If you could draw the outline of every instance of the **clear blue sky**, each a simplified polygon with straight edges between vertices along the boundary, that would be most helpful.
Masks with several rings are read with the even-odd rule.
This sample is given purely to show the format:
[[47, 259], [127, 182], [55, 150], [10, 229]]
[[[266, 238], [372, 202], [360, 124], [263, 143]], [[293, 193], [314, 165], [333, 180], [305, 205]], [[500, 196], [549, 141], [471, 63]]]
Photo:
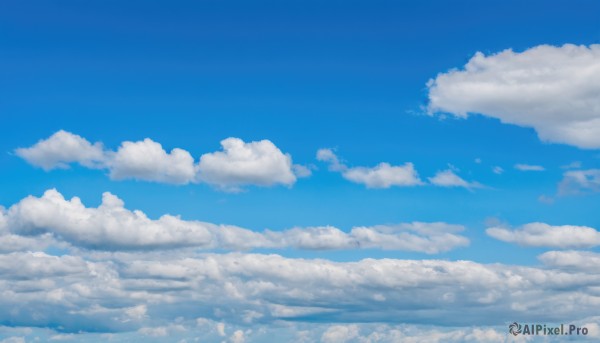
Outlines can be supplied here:
[[[425, 114], [429, 101], [428, 81], [452, 69], [461, 69], [477, 51], [489, 56], [510, 48], [519, 53], [540, 45], [590, 45], [600, 43], [600, 3], [593, 1], [94, 1], [4, 1], [0, 6], [0, 202], [7, 209], [29, 195], [39, 197], [48, 189], [55, 188], [66, 197], [79, 196], [87, 207], [99, 206], [102, 193], [108, 191], [123, 199], [128, 209], [139, 209], [155, 220], [163, 214], [181, 215], [182, 219], [235, 225], [255, 231], [331, 225], [347, 233], [354, 227], [414, 222], [443, 222], [465, 226], [470, 245], [432, 256], [418, 252], [376, 249], [331, 251], [292, 249], [259, 249], [255, 252], [274, 252], [288, 258], [323, 258], [334, 261], [358, 261], [365, 258], [440, 259], [539, 266], [538, 256], [549, 248], [525, 247], [492, 238], [484, 230], [497, 221], [515, 227], [534, 222], [600, 228], [600, 194], [594, 190], [582, 195], [559, 195], [558, 186], [567, 170], [561, 167], [579, 160], [582, 170], [600, 169], [600, 150], [540, 140], [534, 128], [503, 123], [492, 115], [473, 115], [466, 119]], [[69, 169], [42, 170], [31, 165], [15, 154], [15, 148], [29, 147], [63, 129], [115, 152], [123, 141], [138, 141], [148, 138], [161, 143], [166, 151], [176, 148], [187, 150], [197, 162], [201, 155], [220, 150], [219, 141], [234, 136], [247, 142], [268, 139], [297, 163], [313, 168], [311, 177], [299, 178], [292, 186], [247, 186], [242, 193], [225, 192], [205, 183], [176, 185], [132, 179], [112, 180], [105, 169], [90, 169], [74, 163]], [[465, 179], [485, 186], [480, 188], [421, 186], [374, 189], [349, 181], [314, 157], [320, 148], [331, 148], [350, 167], [413, 163], [423, 181], [449, 168]], [[544, 171], [523, 171], [513, 168], [517, 164], [543, 166]], [[502, 167], [503, 173], [493, 173], [493, 167]], [[540, 201], [542, 194], [552, 201]]]

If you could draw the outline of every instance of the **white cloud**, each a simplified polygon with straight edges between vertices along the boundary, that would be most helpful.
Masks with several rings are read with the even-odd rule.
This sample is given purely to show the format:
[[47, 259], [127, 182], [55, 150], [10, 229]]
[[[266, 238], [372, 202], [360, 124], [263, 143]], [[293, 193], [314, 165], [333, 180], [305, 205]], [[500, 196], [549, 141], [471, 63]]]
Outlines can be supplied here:
[[454, 233], [463, 231], [464, 227], [457, 225], [452, 225], [440, 222], [436, 223], [430, 223], [415, 222], [391, 226], [386, 226], [382, 225], [371, 227], [359, 227], [353, 228], [350, 234], [355, 240], [360, 247], [373, 248], [377, 247], [388, 250], [400, 250], [425, 252], [430, 254], [448, 251], [457, 247], [463, 247], [469, 244], [469, 239]]
[[542, 247], [549, 247], [566, 249], [573, 248], [588, 248], [600, 245], [600, 232], [593, 228], [584, 226], [575, 226], [571, 225], [553, 226], [543, 223], [536, 222], [524, 225], [518, 229], [514, 230], [501, 227], [492, 227], [487, 229], [486, 233], [490, 236], [496, 239], [525, 246]]
[[573, 170], [565, 172], [562, 180], [558, 185], [558, 195], [570, 195], [583, 194], [591, 192], [600, 192], [600, 169], [590, 169], [588, 170]]
[[58, 168], [68, 168], [70, 163], [78, 163], [84, 166], [95, 168], [101, 166], [105, 159], [102, 143], [92, 144], [80, 136], [61, 130], [44, 140], [41, 140], [31, 147], [27, 148], [19, 148], [14, 151], [18, 156], [24, 159], [29, 163], [47, 170]]
[[317, 160], [329, 163], [329, 171], [334, 171], [341, 172], [343, 177], [351, 182], [363, 184], [368, 188], [389, 188], [393, 186], [411, 186], [422, 185], [422, 181], [420, 180], [417, 172], [412, 163], [408, 163], [398, 166], [393, 166], [388, 163], [383, 162], [372, 168], [366, 167], [355, 167], [349, 168], [339, 160], [335, 153], [330, 149], [321, 149], [317, 151]]
[[574, 270], [581, 270], [583, 271], [588, 270], [595, 271], [599, 269], [600, 265], [600, 254], [587, 251], [575, 251], [571, 250], [569, 251], [550, 251], [542, 254], [537, 258], [546, 265], [555, 268], [568, 268]]
[[198, 180], [229, 190], [238, 190], [240, 186], [251, 184], [265, 186], [271, 186], [276, 184], [291, 185], [297, 180], [292, 170], [292, 160], [289, 154], [282, 153], [273, 143], [268, 140], [247, 143], [237, 138], [228, 138], [220, 142], [224, 151], [203, 154], [198, 165]]
[[158, 327], [154, 328], [150, 327], [145, 327], [138, 330], [139, 333], [145, 336], [158, 337], [163, 337], [168, 335], [168, 332], [166, 327]]
[[412, 186], [421, 185], [422, 183], [412, 163], [406, 163], [400, 166], [393, 166], [387, 163], [381, 163], [372, 168], [362, 167], [358, 167], [350, 168], [342, 173], [343, 177], [350, 181], [363, 184], [367, 186], [367, 188], [388, 188], [392, 186]]
[[341, 162], [335, 153], [330, 149], [325, 148], [323, 149], [319, 149], [316, 156], [318, 161], [322, 161], [328, 163], [328, 169], [331, 171], [336, 171], [341, 172], [347, 170], [347, 166]]
[[442, 171], [438, 171], [435, 176], [428, 178], [430, 183], [437, 186], [444, 187], [461, 187], [469, 189], [475, 188], [482, 187], [482, 185], [476, 182], [469, 182], [463, 179], [459, 175], [455, 174], [453, 170], [450, 169]]
[[232, 343], [243, 343], [245, 342], [245, 338], [244, 333], [242, 330], [236, 330], [231, 336], [228, 340]]
[[225, 324], [223, 323], [217, 323], [216, 326], [217, 331], [220, 336], [225, 336]]
[[148, 218], [142, 211], [126, 209], [122, 200], [108, 192], [103, 194], [101, 204], [97, 208], [86, 207], [77, 196], [67, 201], [58, 191], [53, 189], [45, 192], [41, 198], [29, 196], [9, 208], [6, 215], [1, 216], [10, 232], [0, 233], [0, 242], [10, 243], [12, 251], [60, 244], [61, 240], [80, 247], [103, 250], [158, 249], [181, 247], [216, 248], [236, 250], [247, 250], [259, 248], [290, 248], [320, 250], [369, 248], [378, 249], [412, 251], [428, 253], [437, 253], [468, 245], [469, 239], [455, 233], [463, 231], [465, 227], [443, 223], [408, 223], [391, 226], [355, 227], [348, 233], [331, 226], [298, 228], [280, 231], [265, 230], [258, 232], [230, 225], [218, 225], [197, 221], [187, 221], [175, 216], [166, 214], [155, 220]]
[[503, 168], [499, 166], [496, 166], [492, 168], [492, 171], [496, 174], [500, 175], [504, 173], [504, 169]]
[[333, 325], [328, 328], [321, 336], [321, 342], [326, 343], [342, 343], [347, 342], [355, 338], [359, 335], [359, 330], [357, 325]]
[[534, 128], [542, 141], [563, 143], [583, 148], [600, 148], [600, 82], [600, 45], [580, 46], [566, 44], [560, 47], [545, 45], [537, 46], [521, 52], [515, 52], [509, 49], [486, 57], [482, 52], [477, 52], [461, 70], [454, 69], [437, 75], [435, 79], [429, 81], [429, 113], [444, 112], [463, 118], [474, 113], [496, 118], [505, 123]]
[[188, 151], [176, 147], [167, 153], [161, 144], [148, 138], [137, 142], [126, 141], [115, 151], [105, 150], [101, 143], [92, 144], [80, 136], [61, 130], [31, 147], [15, 149], [15, 153], [31, 164], [49, 170], [56, 168], [68, 168], [70, 163], [78, 163], [86, 167], [100, 169], [107, 169], [111, 178], [116, 180], [131, 179], [176, 184], [186, 184], [192, 182], [204, 182], [226, 191], [240, 191], [244, 185], [271, 186], [279, 184], [290, 186], [295, 183], [297, 177], [309, 177], [312, 171], [309, 167], [292, 163], [291, 156], [280, 151], [273, 143], [268, 140], [247, 143], [238, 138], [230, 137], [220, 142], [224, 150], [202, 155], [197, 165]]
[[269, 235], [273, 240], [282, 242], [281, 246], [289, 246], [304, 249], [350, 249], [365, 248], [422, 252], [432, 254], [448, 251], [455, 248], [467, 246], [469, 242], [468, 238], [455, 234], [464, 230], [462, 226], [443, 223], [430, 223], [414, 222], [395, 225], [382, 225], [370, 227], [353, 227], [349, 234], [333, 227], [296, 228], [281, 232], [270, 232]]
[[198, 222], [186, 222], [174, 216], [165, 215], [156, 220], [151, 220], [141, 211], [130, 211], [124, 208], [123, 200], [107, 192], [103, 194], [101, 205], [97, 208], [87, 208], [77, 196], [67, 201], [57, 190], [47, 190], [41, 198], [30, 196], [11, 207], [8, 211], [8, 227], [15, 233], [23, 235], [31, 235], [49, 232], [64, 240], [73, 244], [91, 248], [108, 249], [121, 249], [188, 246], [208, 246], [211, 242], [210, 224]]
[[546, 169], [542, 166], [537, 165], [521, 164], [516, 164], [515, 163], [514, 168], [521, 171], [543, 171]]
[[190, 153], [184, 150], [176, 148], [169, 153], [164, 150], [161, 144], [147, 138], [142, 141], [134, 142], [127, 141], [122, 143], [118, 150], [111, 157], [109, 163], [110, 177], [117, 180], [126, 179], [134, 179], [179, 184], [184, 184], [188, 183], [194, 179], [196, 171], [195, 172], [194, 160]]

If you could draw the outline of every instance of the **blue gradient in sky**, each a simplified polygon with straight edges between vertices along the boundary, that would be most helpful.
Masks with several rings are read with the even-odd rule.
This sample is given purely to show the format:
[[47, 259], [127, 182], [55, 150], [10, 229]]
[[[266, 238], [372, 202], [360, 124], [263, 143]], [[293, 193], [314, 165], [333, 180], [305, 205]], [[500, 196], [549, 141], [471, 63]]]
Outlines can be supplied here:
[[[596, 1], [413, 1], [268, 1], [160, 1], [8, 1], [0, 3], [0, 151], [0, 204], [8, 206], [31, 194], [38, 196], [53, 186], [68, 197], [79, 195], [87, 206], [98, 206], [102, 192], [109, 191], [124, 199], [128, 208], [143, 210], [154, 218], [166, 213], [181, 214], [183, 218], [233, 224], [256, 230], [330, 224], [347, 231], [353, 226], [419, 221], [439, 221], [467, 225], [471, 246], [443, 254], [439, 258], [510, 263], [535, 264], [539, 249], [523, 249], [488, 238], [483, 232], [490, 217], [516, 225], [535, 221], [600, 227], [597, 211], [599, 195], [560, 198], [550, 205], [537, 201], [541, 194], [553, 196], [564, 171], [559, 167], [580, 160], [586, 168], [599, 168], [598, 152], [540, 142], [532, 129], [510, 126], [484, 117], [442, 120], [422, 114], [427, 101], [427, 81], [442, 72], [463, 66], [475, 52], [494, 53], [509, 48], [519, 51], [541, 44], [590, 44], [600, 42], [600, 4]], [[251, 188], [240, 194], [221, 193], [205, 185], [176, 186], [132, 181], [110, 181], [103, 171], [76, 168], [47, 172], [33, 168], [11, 153], [15, 148], [29, 146], [62, 128], [116, 150], [121, 141], [151, 138], [169, 150], [177, 146], [191, 152], [194, 157], [219, 149], [219, 140], [235, 136], [247, 141], [268, 139], [293, 157], [295, 163], [317, 165], [312, 177], [299, 180], [293, 187]], [[424, 180], [451, 164], [460, 169], [460, 175], [488, 186], [474, 191], [428, 187], [369, 190], [362, 185], [350, 183], [314, 159], [316, 150], [325, 147], [335, 148], [350, 166], [373, 166], [381, 162], [399, 164], [412, 161]], [[424, 254], [382, 251], [319, 252], [284, 251], [285, 256], [356, 260], [366, 257], [425, 258]], [[545, 173], [522, 173], [511, 168], [516, 162], [546, 166]], [[495, 175], [490, 169], [496, 165], [505, 168], [504, 175]]]

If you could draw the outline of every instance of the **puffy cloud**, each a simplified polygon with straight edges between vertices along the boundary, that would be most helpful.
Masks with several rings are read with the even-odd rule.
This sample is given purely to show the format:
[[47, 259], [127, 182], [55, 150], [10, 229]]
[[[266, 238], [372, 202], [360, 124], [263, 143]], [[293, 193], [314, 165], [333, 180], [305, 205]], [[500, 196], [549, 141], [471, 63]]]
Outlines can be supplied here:
[[166, 214], [155, 220], [148, 218], [142, 211], [126, 209], [122, 200], [108, 192], [103, 194], [101, 204], [97, 208], [86, 207], [77, 196], [67, 201], [58, 191], [50, 189], [41, 197], [28, 196], [13, 206], [2, 217], [10, 231], [0, 235], [0, 242], [10, 243], [10, 251], [60, 244], [61, 240], [80, 247], [103, 250], [118, 250], [186, 247], [217, 248], [236, 250], [247, 250], [259, 248], [290, 248], [319, 250], [367, 248], [437, 253], [468, 245], [469, 239], [455, 233], [465, 230], [462, 226], [443, 223], [408, 223], [392, 226], [354, 227], [348, 234], [335, 227], [294, 228], [281, 231], [266, 230], [258, 232], [230, 225], [218, 225], [197, 221], [187, 221], [175, 216]]
[[600, 192], [600, 169], [591, 169], [587, 170], [574, 170], [565, 172], [561, 181], [558, 185], [558, 195], [562, 196], [567, 195], [583, 194], [593, 192]]
[[330, 327], [321, 335], [321, 342], [326, 343], [342, 343], [347, 342], [355, 338], [359, 335], [359, 330], [357, 325], [335, 325]]
[[128, 249], [149, 247], [207, 246], [211, 243], [210, 224], [198, 222], [186, 222], [174, 216], [165, 215], [156, 220], [151, 220], [141, 211], [130, 211], [125, 209], [123, 201], [110, 193], [103, 193], [102, 202], [98, 208], [87, 208], [77, 196], [67, 201], [57, 190], [47, 190], [41, 198], [30, 196], [9, 208], [7, 216], [9, 228], [15, 233], [23, 235], [32, 235], [50, 232], [62, 239], [73, 244], [91, 248], [108, 249]]
[[543, 171], [546, 169], [542, 166], [537, 165], [521, 164], [515, 164], [514, 168], [521, 171]]
[[292, 160], [289, 154], [283, 154], [273, 143], [268, 140], [247, 143], [237, 138], [228, 138], [220, 142], [224, 151], [203, 154], [198, 165], [198, 180], [230, 190], [238, 190], [240, 186], [251, 184], [265, 186], [271, 186], [276, 184], [291, 185], [297, 180], [292, 170]]
[[435, 176], [428, 178], [430, 183], [437, 186], [444, 187], [461, 187], [469, 189], [475, 188], [482, 187], [482, 185], [476, 182], [470, 182], [466, 181], [459, 176], [452, 170], [448, 169], [443, 171], [438, 171]]
[[343, 177], [350, 181], [363, 184], [367, 186], [367, 188], [388, 188], [392, 186], [410, 186], [421, 185], [422, 183], [412, 163], [406, 163], [400, 166], [393, 166], [387, 163], [381, 163], [372, 168], [360, 167], [351, 168], [343, 172]]
[[546, 265], [551, 267], [560, 268], [569, 268], [575, 270], [591, 270], [595, 271], [599, 270], [600, 264], [600, 254], [587, 251], [575, 251], [572, 250], [568, 251], [550, 251], [542, 254], [537, 258]]
[[600, 245], [600, 232], [591, 227], [566, 225], [560, 226], [552, 226], [548, 224], [536, 222], [524, 225], [518, 229], [514, 230], [501, 227], [492, 227], [487, 229], [486, 233], [490, 236], [496, 239], [525, 246], [542, 247], [550, 247], [566, 249], [571, 248], [588, 248]]
[[422, 183], [412, 163], [406, 163], [400, 166], [393, 166], [388, 163], [381, 163], [376, 166], [371, 168], [365, 167], [355, 167], [349, 168], [339, 160], [335, 153], [330, 149], [321, 149], [317, 151], [317, 160], [329, 163], [329, 170], [334, 171], [341, 172], [343, 177], [351, 182], [363, 184], [368, 188], [389, 188], [393, 186], [412, 186], [421, 185]]
[[474, 113], [496, 118], [505, 123], [534, 128], [541, 140], [567, 144], [583, 148], [600, 148], [600, 97], [600, 85], [597, 81], [600, 77], [600, 45], [580, 46], [567, 44], [559, 46], [540, 45], [521, 52], [515, 52], [509, 49], [492, 55], [487, 56], [480, 52], [476, 53], [461, 70], [454, 69], [447, 72], [438, 74], [436, 78], [429, 81], [429, 113], [444, 112], [463, 118]]
[[103, 147], [101, 143], [92, 144], [80, 136], [61, 130], [44, 140], [41, 140], [34, 145], [28, 148], [19, 148], [14, 151], [18, 156], [24, 159], [29, 163], [47, 170], [58, 168], [68, 168], [69, 163], [78, 163], [87, 167], [97, 167], [101, 166], [105, 159]]
[[134, 142], [127, 141], [122, 143], [116, 153], [112, 154], [109, 164], [110, 174], [110, 178], [119, 180], [131, 178], [141, 180], [170, 183], [179, 184], [184, 184], [188, 183], [194, 179], [196, 173], [194, 164], [194, 160], [190, 153], [182, 149], [175, 148], [168, 154], [160, 144], [147, 138], [142, 141]]
[[192, 182], [205, 182], [223, 190], [238, 191], [245, 185], [270, 186], [280, 184], [289, 186], [295, 183], [297, 177], [307, 177], [312, 174], [309, 167], [292, 163], [291, 156], [282, 152], [269, 140], [245, 143], [242, 139], [230, 137], [220, 142], [224, 150], [202, 155], [197, 165], [188, 151], [176, 147], [168, 153], [161, 144], [148, 138], [138, 142], [124, 141], [117, 151], [105, 150], [101, 143], [92, 144], [80, 136], [61, 130], [31, 147], [15, 149], [16, 154], [31, 164], [47, 170], [58, 168], [67, 168], [70, 163], [78, 163], [86, 167], [102, 169], [107, 169], [111, 178], [116, 180], [131, 179], [176, 184], [186, 184]]

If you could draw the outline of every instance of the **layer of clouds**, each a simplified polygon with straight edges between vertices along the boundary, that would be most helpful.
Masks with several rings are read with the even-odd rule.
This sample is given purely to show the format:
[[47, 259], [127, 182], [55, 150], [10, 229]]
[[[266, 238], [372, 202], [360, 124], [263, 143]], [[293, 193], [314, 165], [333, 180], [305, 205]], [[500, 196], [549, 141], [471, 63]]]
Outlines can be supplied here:
[[148, 138], [138, 142], [124, 141], [116, 151], [105, 150], [101, 143], [91, 143], [80, 136], [62, 130], [28, 148], [18, 148], [14, 152], [29, 163], [47, 170], [58, 168], [68, 168], [70, 164], [77, 163], [85, 167], [107, 169], [111, 178], [116, 180], [131, 179], [176, 184], [186, 184], [192, 182], [204, 182], [226, 191], [240, 191], [244, 185], [271, 186], [280, 184], [290, 186], [296, 182], [297, 177], [310, 176], [311, 170], [305, 166], [292, 164], [291, 156], [282, 152], [270, 141], [245, 142], [238, 138], [228, 138], [221, 141], [222, 151], [203, 154], [196, 164], [190, 152], [176, 147], [168, 153], [161, 144]]
[[501, 227], [492, 227], [487, 229], [486, 233], [490, 236], [499, 240], [524, 246], [539, 247], [548, 247], [565, 249], [576, 248], [589, 248], [600, 245], [600, 232], [593, 228], [584, 226], [576, 226], [570, 225], [554, 226], [544, 223], [535, 222], [524, 225], [517, 229], [512, 229]]
[[463, 226], [444, 223], [427, 223], [417, 222], [394, 225], [352, 228], [348, 233], [332, 226], [300, 228], [278, 231], [265, 230], [258, 232], [230, 225], [218, 225], [204, 222], [184, 220], [177, 216], [166, 214], [155, 220], [151, 219], [140, 210], [129, 211], [122, 200], [107, 191], [102, 196], [102, 202], [97, 208], [85, 206], [77, 196], [67, 201], [55, 188], [47, 191], [40, 197], [28, 196], [6, 210], [0, 210], [0, 241], [8, 244], [12, 251], [45, 246], [40, 242], [46, 242], [46, 246], [60, 240], [78, 247], [102, 250], [161, 249], [185, 247], [212, 249], [247, 250], [262, 248], [288, 248], [318, 250], [349, 249], [375, 249], [411, 251], [429, 253], [437, 253], [468, 245], [470, 240], [458, 234], [464, 230]]
[[580, 46], [567, 44], [560, 46], [540, 45], [521, 52], [515, 52], [510, 49], [488, 56], [480, 52], [476, 53], [462, 69], [453, 69], [445, 73], [438, 74], [436, 78], [429, 81], [429, 101], [428, 112], [431, 114], [440, 112], [449, 113], [462, 118], [474, 113], [496, 118], [505, 123], [534, 128], [541, 140], [550, 142], [563, 143], [583, 148], [600, 148], [600, 82], [600, 45]]
[[[510, 321], [551, 323], [565, 320], [578, 321], [595, 316], [600, 303], [596, 290], [600, 284], [600, 271], [597, 267], [589, 270], [548, 266], [542, 268], [492, 264], [481, 264], [469, 261], [368, 259], [353, 262], [336, 262], [320, 259], [287, 258], [278, 255], [246, 254], [241, 253], [174, 256], [163, 254], [152, 257], [136, 254], [96, 256], [53, 256], [40, 252], [20, 252], [0, 255], [0, 290], [4, 296], [0, 300], [0, 320], [13, 326], [51, 327], [66, 333], [83, 331], [108, 332], [137, 332], [154, 336], [182, 334], [194, 326], [211, 326], [204, 333], [230, 337], [241, 329], [249, 341], [261, 325], [271, 328], [293, 323], [327, 322], [331, 324], [316, 338], [363, 337], [380, 330], [363, 330], [359, 327], [340, 327], [353, 323], [369, 322], [382, 324], [411, 323], [450, 327], [486, 327], [506, 324]], [[466, 340], [467, 335], [477, 342], [477, 337], [495, 336], [494, 331], [470, 329], [448, 335], [435, 329], [425, 333], [400, 331], [404, 337], [434, 335], [439, 341]]]
[[[61, 334], [49, 329], [35, 328], [18, 329], [5, 327], [3, 331], [15, 333], [22, 336], [10, 336], [0, 342], [15, 343], [30, 341], [47, 341], [64, 340], [92, 342], [146, 342], [150, 340], [154, 342], [235, 342], [243, 337], [243, 342], [286, 342], [307, 343], [311, 342], [334, 343], [350, 342], [355, 343], [395, 343], [399, 342], [416, 343], [475, 342], [495, 343], [508, 342], [522, 342], [531, 341], [529, 337], [506, 335], [506, 327], [435, 327], [423, 325], [415, 325], [399, 324], [395, 325], [375, 323], [337, 324], [332, 325], [315, 323], [310, 324], [298, 323], [290, 323], [275, 325], [257, 325], [255, 329], [249, 329], [236, 325], [228, 325], [221, 336], [216, 333], [214, 327], [225, 324], [199, 317], [197, 327], [190, 323], [141, 328], [134, 334], [108, 334], [83, 332], [75, 334]], [[592, 335], [593, 329], [597, 322], [597, 318], [590, 318], [586, 325], [590, 330], [588, 337]]]
[[[395, 166], [385, 162], [380, 163], [373, 167], [349, 167], [342, 162], [332, 149], [328, 149], [324, 148], [317, 151], [317, 160], [328, 163], [328, 170], [336, 172], [340, 172], [343, 177], [348, 180], [355, 183], [363, 184], [368, 188], [389, 188], [395, 186], [404, 187], [425, 185], [426, 183], [421, 180], [417, 171], [412, 163], [408, 162], [402, 165]], [[474, 182], [468, 182], [459, 177], [452, 169], [438, 172], [435, 176], [428, 178], [431, 185], [446, 187], [462, 187], [470, 189], [481, 187], [481, 184]]]

